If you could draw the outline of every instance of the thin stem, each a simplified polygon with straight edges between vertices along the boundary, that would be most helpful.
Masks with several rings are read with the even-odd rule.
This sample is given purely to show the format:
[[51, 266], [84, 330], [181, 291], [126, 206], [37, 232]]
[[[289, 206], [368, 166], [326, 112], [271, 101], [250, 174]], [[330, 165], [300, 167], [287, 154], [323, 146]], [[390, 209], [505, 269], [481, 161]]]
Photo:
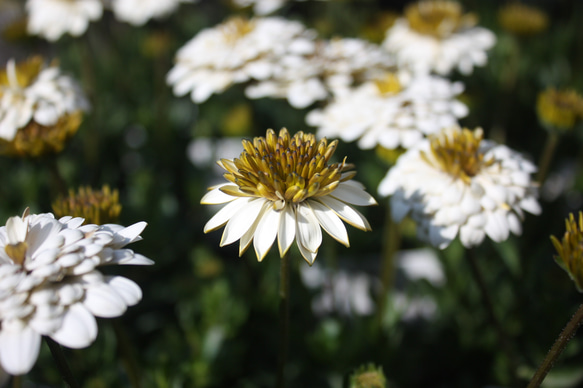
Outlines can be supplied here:
[[121, 323], [119, 319], [114, 319], [112, 322], [123, 364], [129, 379], [133, 387], [137, 388], [141, 387], [139, 370], [138, 365], [135, 359], [133, 350], [126, 331]]
[[16, 375], [12, 377], [12, 388], [21, 388], [22, 386], [22, 380], [20, 375]]
[[276, 388], [285, 388], [285, 368], [287, 357], [289, 342], [289, 254], [287, 253], [281, 258], [280, 277], [280, 286], [279, 290], [280, 302], [279, 312], [280, 330], [279, 347]]
[[527, 387], [528, 388], [535, 388], [539, 387], [554, 364], [576, 332], [583, 321], [583, 303], [578, 309], [557, 338], [544, 360], [535, 373]]
[[67, 195], [67, 185], [58, 168], [57, 159], [55, 155], [48, 156], [48, 166], [50, 173], [51, 179], [51, 183], [54, 187], [54, 191], [58, 194], [65, 196]]
[[63, 381], [71, 388], [78, 388], [80, 387], [76, 381], [69, 367], [63, 352], [61, 346], [49, 337], [44, 336], [44, 339], [47, 344], [56, 363], [58, 369], [61, 374]]
[[548, 172], [555, 150], [558, 143], [559, 136], [556, 131], [550, 131], [539, 163], [537, 179], [538, 183], [542, 186], [542, 185], [546, 179]]
[[490, 322], [494, 327], [498, 337], [498, 341], [501, 347], [504, 351], [509, 361], [509, 372], [514, 386], [517, 386], [518, 378], [516, 374], [519, 363], [508, 336], [502, 326], [496, 315], [490, 294], [483, 276], [475, 256], [475, 251], [472, 249], [467, 249], [468, 256], [472, 274], [480, 290], [484, 304], [486, 308]]
[[382, 286], [377, 308], [375, 320], [376, 327], [379, 331], [382, 326], [382, 322], [385, 312], [388, 295], [393, 287], [395, 270], [395, 255], [399, 248], [401, 239], [399, 225], [392, 221], [391, 208], [388, 204], [384, 230], [383, 232], [384, 242], [382, 252], [381, 275], [381, 282]]

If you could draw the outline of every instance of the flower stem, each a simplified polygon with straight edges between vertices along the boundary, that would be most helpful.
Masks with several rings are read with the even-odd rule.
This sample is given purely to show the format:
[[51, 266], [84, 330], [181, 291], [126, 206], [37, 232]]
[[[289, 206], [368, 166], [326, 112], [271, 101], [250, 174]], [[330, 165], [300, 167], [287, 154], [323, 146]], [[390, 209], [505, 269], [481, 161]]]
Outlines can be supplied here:
[[284, 374], [289, 344], [289, 254], [287, 253], [281, 258], [280, 277], [280, 286], [279, 290], [280, 302], [279, 312], [280, 330], [279, 347], [276, 388], [285, 388], [285, 378]]
[[22, 380], [20, 375], [16, 375], [12, 377], [12, 388], [21, 388], [22, 386]]
[[542, 186], [545, 180], [553, 157], [556, 147], [558, 143], [559, 136], [556, 131], [550, 131], [539, 163], [537, 179], [538, 183]]
[[70, 369], [63, 352], [61, 346], [49, 337], [44, 336], [44, 339], [47, 344], [56, 363], [58, 369], [61, 374], [63, 381], [71, 388], [78, 388], [80, 387], [76, 381]]
[[562, 331], [549, 351], [543, 362], [533, 376], [527, 388], [535, 388], [539, 387], [554, 364], [569, 342], [573, 337], [583, 321], [583, 303], [578, 309]]
[[47, 161], [50, 173], [52, 184], [54, 188], [53, 190], [58, 194], [65, 196], [67, 195], [67, 185], [64, 179], [59, 170], [56, 156], [49, 156]]
[[134, 388], [141, 388], [139, 368], [134, 356], [134, 353], [127, 335], [127, 333], [119, 319], [114, 319], [112, 323], [114, 331], [116, 336], [119, 349], [126, 372], [131, 383]]

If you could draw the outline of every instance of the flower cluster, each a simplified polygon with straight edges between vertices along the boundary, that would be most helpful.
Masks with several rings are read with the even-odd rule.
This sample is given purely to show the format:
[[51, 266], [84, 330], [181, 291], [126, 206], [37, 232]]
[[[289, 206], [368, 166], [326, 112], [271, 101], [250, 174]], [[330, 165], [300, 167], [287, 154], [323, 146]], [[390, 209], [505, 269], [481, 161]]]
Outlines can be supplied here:
[[72, 348], [84, 348], [95, 340], [97, 333], [96, 317], [116, 317], [122, 315], [128, 307], [134, 305], [141, 299], [142, 293], [138, 285], [125, 277], [104, 275], [97, 268], [104, 265], [152, 265], [151, 260], [124, 247], [141, 239], [140, 234], [147, 224], [143, 221], [128, 227], [114, 224], [101, 225], [89, 224], [83, 225], [83, 218], [64, 217], [57, 220], [51, 213], [33, 215], [26, 211], [22, 217], [10, 217], [0, 231], [0, 364], [9, 374], [22, 374], [29, 371], [38, 357], [41, 336], [48, 336], [60, 344]]

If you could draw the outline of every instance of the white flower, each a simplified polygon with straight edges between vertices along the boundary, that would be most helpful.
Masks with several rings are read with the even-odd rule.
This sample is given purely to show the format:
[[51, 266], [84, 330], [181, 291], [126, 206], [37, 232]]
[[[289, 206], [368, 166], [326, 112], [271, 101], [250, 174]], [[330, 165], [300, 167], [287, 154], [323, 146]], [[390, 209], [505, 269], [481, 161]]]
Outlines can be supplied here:
[[409, 148], [416, 144], [425, 136], [436, 132], [445, 127], [456, 125], [458, 119], [467, 115], [468, 109], [464, 104], [453, 99], [463, 91], [463, 85], [458, 82], [453, 83], [440, 77], [423, 74], [410, 77], [388, 73], [384, 79], [368, 82], [359, 87], [336, 94], [335, 99], [324, 108], [309, 112], [305, 119], [307, 123], [318, 128], [317, 136], [322, 137], [338, 137], [347, 142], [358, 140], [358, 146], [363, 149], [370, 149], [378, 145], [388, 149]]
[[243, 140], [244, 153], [232, 160], [222, 159], [218, 164], [228, 172], [223, 175], [231, 182], [213, 187], [201, 200], [201, 204], [227, 204], [207, 222], [204, 228], [205, 233], [225, 226], [220, 245], [224, 246], [240, 240], [240, 256], [253, 243], [258, 260], [262, 261], [277, 237], [280, 256], [285, 255], [295, 239], [301, 254], [310, 265], [314, 263], [322, 238], [321, 227], [335, 239], [349, 247], [348, 235], [342, 220], [362, 230], [371, 230], [368, 221], [350, 205], [367, 206], [377, 204], [360, 183], [351, 180], [355, 173], [349, 170], [353, 167], [343, 162], [329, 165], [328, 162], [336, 147], [337, 141], [328, 144], [325, 138], [317, 143], [314, 135], [298, 132], [292, 138], [284, 127], [277, 136], [271, 128], [264, 137], [256, 137], [253, 141]]
[[[275, 12], [286, 4], [289, 0], [233, 0], [233, 4], [239, 7], [247, 7], [253, 5], [253, 11], [258, 15], [266, 15]], [[304, 0], [295, 0], [298, 1], [306, 1]]]
[[46, 67], [40, 57], [34, 57], [17, 65], [12, 59], [7, 63], [6, 70], [0, 73], [0, 138], [10, 141], [14, 138], [17, 130], [25, 126], [32, 120], [44, 126], [54, 125], [63, 116], [80, 110], [85, 111], [90, 107], [88, 103], [76, 82], [71, 78], [61, 73], [59, 68], [53, 65]]
[[246, 94], [248, 98], [260, 98], [264, 97], [279, 98], [286, 98], [291, 105], [296, 108], [304, 108], [312, 104], [316, 101], [325, 99], [332, 93], [338, 94], [357, 83], [377, 76], [392, 66], [394, 61], [385, 51], [378, 46], [359, 39], [345, 38], [326, 41], [318, 41], [312, 50], [307, 50], [296, 55], [289, 55], [277, 63], [270, 77], [260, 81], [247, 87]]
[[101, 0], [27, 0], [26, 7], [28, 14], [28, 33], [35, 35], [39, 35], [50, 41], [57, 41], [63, 34], [68, 33], [76, 37], [82, 35], [87, 29], [89, 22], [98, 20], [102, 17], [103, 6]]
[[203, 30], [177, 52], [176, 63], [167, 76], [167, 83], [173, 86], [174, 95], [182, 96], [190, 91], [193, 102], [200, 103], [205, 101], [214, 93], [219, 93], [235, 83], [243, 83], [253, 79], [260, 80], [270, 78], [277, 63], [284, 60], [287, 56], [313, 51], [314, 32], [306, 30], [302, 23], [271, 17], [248, 20], [233, 18], [216, 27]]
[[178, 7], [180, 3], [193, 2], [198, 0], [113, 0], [112, 7], [113, 12], [116, 18], [122, 21], [127, 22], [133, 25], [138, 26], [144, 25], [147, 21], [153, 18], [161, 18], [175, 11]]
[[4, 227], [0, 227], [0, 365], [9, 373], [15, 375], [27, 373], [33, 366], [39, 354], [41, 336], [48, 336], [65, 347], [82, 348], [91, 344], [96, 338], [97, 328], [95, 317], [118, 317], [141, 299], [142, 293], [138, 285], [129, 279], [119, 276], [104, 275], [96, 268], [103, 265], [152, 265], [152, 260], [123, 247], [130, 243], [141, 240], [140, 234], [147, 224], [143, 221], [126, 228], [116, 224], [100, 225], [84, 225], [81, 218], [64, 217], [58, 220], [50, 213], [29, 216], [27, 210], [22, 217], [11, 217]]
[[471, 131], [454, 127], [446, 129], [421, 142], [418, 147], [411, 148], [398, 159], [397, 163], [380, 183], [378, 190], [382, 196], [391, 195], [391, 209], [394, 220], [398, 222], [408, 214], [418, 223], [418, 237], [443, 250], [458, 234], [464, 247], [478, 246], [486, 235], [496, 242], [506, 241], [510, 232], [518, 235], [522, 232], [521, 222], [525, 211], [537, 215], [542, 211], [537, 201], [537, 186], [531, 179], [530, 174], [536, 171], [535, 166], [516, 152], [503, 145], [482, 139], [482, 130]]
[[487, 61], [486, 51], [494, 45], [496, 40], [495, 35], [489, 30], [479, 27], [472, 27], [475, 22], [473, 15], [462, 15], [460, 5], [454, 1], [426, 0], [410, 6], [405, 10], [406, 18], [398, 19], [387, 32], [383, 45], [388, 52], [395, 55], [398, 66], [410, 68], [413, 72], [435, 72], [442, 75], [448, 75], [455, 67], [463, 74], [470, 74], [475, 66], [484, 66]]

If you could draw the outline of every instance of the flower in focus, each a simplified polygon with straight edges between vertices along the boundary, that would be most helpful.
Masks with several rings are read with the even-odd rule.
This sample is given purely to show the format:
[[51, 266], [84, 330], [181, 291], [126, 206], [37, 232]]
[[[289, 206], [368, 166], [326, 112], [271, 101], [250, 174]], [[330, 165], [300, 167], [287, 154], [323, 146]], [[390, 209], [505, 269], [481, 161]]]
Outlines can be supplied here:
[[528, 36], [537, 34], [547, 29], [548, 25], [548, 16], [540, 9], [530, 5], [516, 2], [503, 5], [498, 12], [498, 21], [502, 28], [509, 32], [519, 36]]
[[[0, 138], [9, 142], [15, 139], [18, 131], [32, 125], [28, 132], [43, 132], [42, 128], [53, 127], [66, 128], [65, 133], [75, 132], [80, 122], [81, 112], [90, 108], [88, 103], [76, 82], [71, 78], [62, 74], [56, 65], [45, 66], [41, 57], [33, 57], [28, 60], [17, 64], [11, 59], [7, 64], [6, 69], [0, 72]], [[51, 132], [55, 136], [48, 136], [54, 140], [60, 136]]]
[[243, 83], [253, 79], [260, 80], [270, 78], [278, 62], [285, 61], [287, 57], [313, 51], [315, 32], [306, 29], [301, 23], [274, 17], [246, 19], [236, 17], [230, 19], [216, 27], [204, 29], [178, 51], [175, 65], [167, 75], [167, 83], [173, 86], [174, 95], [182, 96], [189, 92], [194, 103], [204, 102], [214, 93], [219, 93], [235, 83]]
[[57, 41], [63, 34], [68, 33], [73, 36], [77, 37], [83, 34], [86, 30], [90, 21], [95, 21], [101, 18], [103, 10], [102, 1], [98, 0], [27, 0], [26, 5], [26, 9], [28, 13], [28, 32], [33, 35], [39, 35], [50, 41]]
[[113, 12], [116, 18], [122, 21], [127, 22], [135, 26], [139, 26], [143, 25], [149, 20], [153, 18], [161, 18], [175, 11], [181, 3], [192, 2], [197, 0], [113, 0], [112, 5]]
[[239, 158], [219, 160], [218, 164], [228, 172], [223, 175], [230, 182], [213, 187], [201, 200], [201, 204], [227, 204], [207, 222], [204, 228], [205, 233], [225, 226], [220, 245], [224, 246], [240, 239], [240, 255], [253, 243], [258, 260], [262, 261], [277, 237], [280, 256], [284, 257], [295, 239], [301, 254], [310, 265], [314, 262], [322, 239], [321, 226], [331, 237], [349, 247], [348, 235], [342, 220], [364, 231], [371, 230], [368, 221], [350, 205], [366, 206], [375, 205], [376, 201], [365, 191], [363, 185], [352, 180], [355, 174], [353, 166], [344, 162], [328, 164], [338, 141], [328, 143], [325, 138], [317, 142], [313, 134], [296, 133], [292, 138], [284, 127], [277, 136], [270, 128], [264, 137], [255, 137], [253, 141], [243, 140], [243, 151]]
[[400, 18], [387, 32], [383, 45], [390, 53], [395, 55], [398, 66], [409, 68], [415, 72], [435, 72], [442, 75], [446, 75], [456, 68], [463, 74], [470, 74], [475, 66], [484, 66], [487, 61], [486, 51], [494, 45], [496, 39], [494, 34], [485, 28], [475, 27], [476, 17], [472, 14], [462, 14], [462, 9], [460, 4], [454, 1], [440, 0], [423, 0], [408, 6], [405, 10], [405, 18]]
[[583, 292], [583, 213], [579, 212], [578, 221], [573, 214], [569, 214], [569, 218], [565, 220], [566, 231], [561, 241], [554, 236], [551, 236], [551, 240], [557, 252], [555, 260], [568, 274], [575, 284], [579, 292]]
[[573, 90], [557, 90], [553, 88], [549, 88], [539, 94], [537, 100], [537, 112], [540, 119], [544, 126], [551, 129], [565, 130], [572, 129], [579, 120], [583, 119], [583, 97]]
[[65, 347], [82, 348], [91, 344], [95, 339], [98, 331], [95, 317], [120, 317], [129, 306], [135, 305], [142, 297], [141, 287], [129, 279], [119, 276], [103, 275], [97, 268], [104, 265], [145, 265], [154, 264], [151, 260], [124, 247], [128, 244], [141, 240], [140, 234], [147, 224], [143, 221], [128, 227], [112, 224], [105, 225], [83, 224], [83, 218], [64, 217], [57, 220], [51, 213], [31, 215], [26, 210], [22, 217], [11, 217], [0, 230], [0, 363], [7, 372], [14, 375], [27, 373], [33, 366], [39, 354], [41, 336], [48, 336]]
[[458, 119], [467, 115], [468, 109], [464, 104], [453, 99], [463, 91], [463, 86], [460, 82], [452, 83], [446, 79], [425, 74], [410, 77], [387, 72], [383, 78], [368, 82], [350, 92], [338, 94], [335, 99], [323, 109], [319, 109], [309, 112], [305, 119], [308, 124], [318, 128], [318, 137], [338, 137], [347, 142], [358, 140], [358, 146], [363, 149], [371, 149], [378, 145], [386, 149], [409, 148], [416, 144], [425, 136], [436, 132], [445, 127], [456, 125]]
[[67, 197], [62, 196], [53, 202], [52, 206], [54, 213], [57, 217], [63, 217], [67, 215], [84, 218], [86, 223], [99, 224], [103, 224], [115, 222], [118, 218], [121, 211], [121, 205], [119, 202], [119, 194], [118, 190], [111, 190], [108, 185], [104, 185], [101, 190], [94, 190], [89, 187], [80, 187], [78, 191], [70, 190]]
[[399, 222], [408, 214], [416, 221], [418, 237], [441, 249], [446, 248], [458, 234], [463, 245], [468, 248], [480, 244], [486, 235], [496, 242], [507, 240], [509, 233], [522, 234], [521, 221], [524, 217], [524, 211], [540, 215], [541, 209], [537, 201], [537, 187], [530, 176], [536, 169], [534, 165], [506, 146], [484, 140], [481, 128], [474, 131], [452, 127], [430, 136], [416, 147], [410, 149], [398, 159], [396, 166], [389, 170], [377, 189], [382, 196], [391, 196], [391, 209], [394, 221]]

